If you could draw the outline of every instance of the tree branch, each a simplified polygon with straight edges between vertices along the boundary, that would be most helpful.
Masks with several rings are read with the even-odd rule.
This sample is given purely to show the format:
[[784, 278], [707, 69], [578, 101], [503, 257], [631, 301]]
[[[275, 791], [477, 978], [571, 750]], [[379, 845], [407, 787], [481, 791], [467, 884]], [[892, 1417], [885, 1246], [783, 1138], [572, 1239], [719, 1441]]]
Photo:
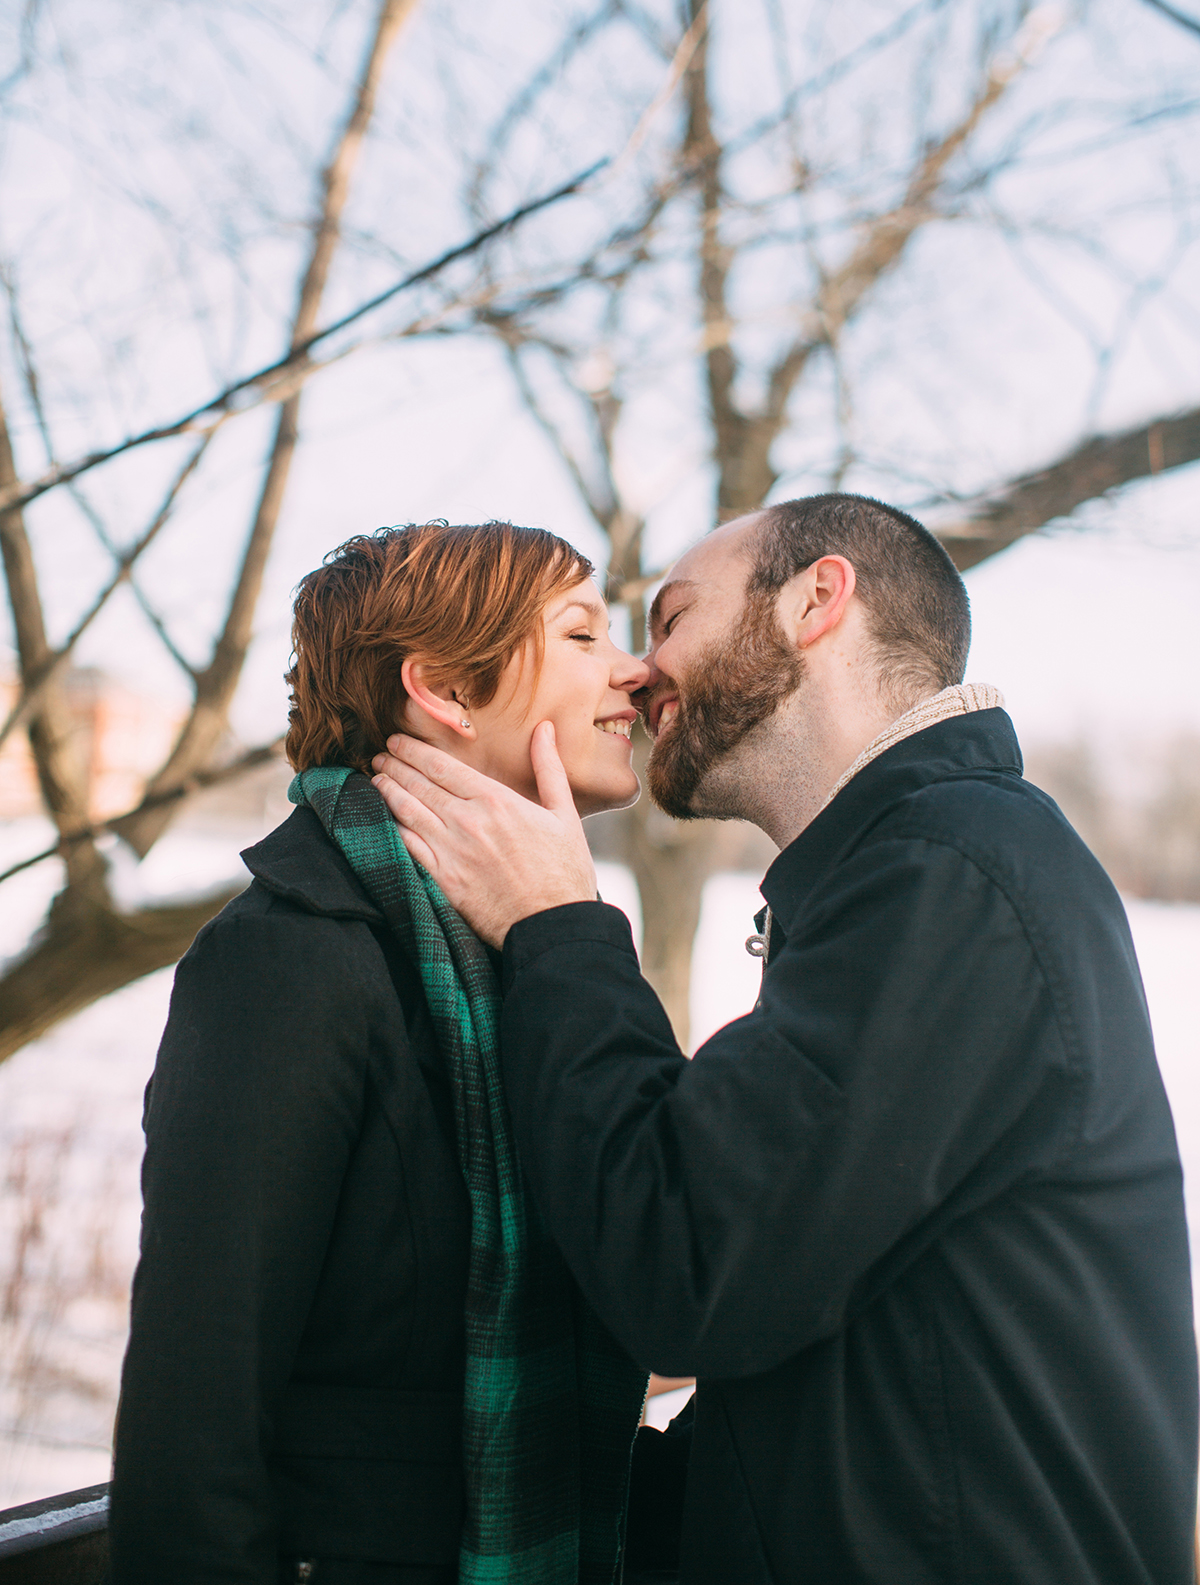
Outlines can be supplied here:
[[1127, 483], [1200, 460], [1200, 407], [1173, 417], [1161, 418], [1116, 435], [1092, 437], [1049, 466], [1015, 480], [964, 508], [961, 516], [934, 530], [961, 571], [973, 566], [1057, 518], [1066, 517], [1079, 506]]
[[151, 972], [176, 962], [200, 930], [241, 888], [229, 886], [199, 899], [143, 909], [125, 916], [108, 909], [94, 909], [73, 918], [51, 915], [50, 927], [26, 956], [7, 969], [0, 981], [0, 1063], [62, 1019]]
[[662, 82], [635, 125], [626, 143], [612, 165], [610, 176], [615, 176], [638, 151], [645, 139], [654, 120], [668, 102], [705, 38], [708, 26], [707, 0], [701, 0], [669, 63]]
[[282, 402], [322, 366], [307, 362], [312, 349], [405, 291], [433, 279], [452, 264], [470, 256], [530, 216], [580, 191], [608, 162], [602, 159], [554, 190], [516, 208], [499, 221], [452, 248], [308, 338], [282, 358], [231, 384], [211, 399], [177, 419], [139, 433], [111, 447], [50, 468], [34, 480], [0, 483], [0, 513], [14, 506], [20, 508], [60, 485], [66, 484], [95, 467], [142, 446], [187, 433], [212, 430], [219, 421], [261, 405]]
[[[197, 444], [173, 481], [161, 506], [148, 527], [127, 551], [117, 553], [117, 569], [67, 638], [56, 650], [51, 651], [31, 673], [24, 676], [21, 693], [0, 728], [0, 747], [13, 730], [25, 722], [44, 697], [49, 686], [59, 675], [80, 640], [117, 589], [131, 578], [133, 566], [169, 520], [180, 492], [197, 466], [212, 437], [206, 434]], [[169, 643], [165, 634], [159, 634]]]
[[1037, 30], [1018, 42], [1014, 55], [994, 61], [977, 96], [960, 122], [944, 137], [924, 151], [910, 175], [901, 203], [872, 222], [846, 260], [821, 280], [811, 309], [803, 320], [800, 333], [771, 369], [765, 402], [758, 413], [739, 416], [729, 429], [737, 443], [727, 461], [723, 453], [717, 507], [725, 519], [760, 507], [778, 477], [770, 462], [770, 452], [785, 423], [790, 398], [814, 351], [834, 345], [882, 277], [897, 265], [914, 235], [937, 214], [934, 202], [950, 163], [1044, 41], [1045, 32]]
[[[208, 666], [197, 676], [194, 705], [169, 758], [148, 784], [147, 793], [154, 798], [185, 783], [208, 762], [226, 728], [228, 713], [251, 640], [253, 616], [283, 503], [297, 442], [301, 392], [296, 390], [281, 405], [256, 510], [222, 629]], [[383, 0], [351, 109], [322, 178], [322, 197], [314, 225], [311, 251], [300, 285], [290, 344], [290, 357], [301, 357], [312, 341], [316, 320], [340, 234], [340, 223], [350, 191], [350, 182], [373, 112], [378, 88], [387, 55], [416, 0]], [[120, 823], [120, 834], [143, 857], [170, 820], [169, 806], [155, 806]]]
[[358, 85], [354, 103], [322, 178], [322, 202], [314, 230], [314, 239], [308, 266], [301, 284], [290, 349], [292, 354], [310, 344], [333, 257], [340, 239], [341, 218], [349, 195], [350, 181], [373, 115], [379, 83], [390, 48], [414, 10], [418, 0], [382, 0], [372, 43]]
[[236, 778], [278, 757], [285, 738], [281, 736], [271, 742], [247, 751], [229, 764], [213, 769], [199, 771], [186, 782], [164, 793], [145, 796], [134, 808], [104, 821], [81, 828], [48, 847], [0, 872], [0, 885], [17, 874], [53, 857], [67, 856], [74, 845], [80, 842], [90, 842], [103, 835], [117, 833], [122, 823], [166, 806], [175, 805], [201, 791]]
[[1200, 35], [1200, 21], [1179, 11], [1165, 0], [1144, 0], [1149, 4], [1178, 25], [1190, 31]]
[[[28, 723], [28, 736], [43, 801], [62, 838], [83, 830], [88, 822], [88, 780], [73, 750], [73, 720], [61, 685], [52, 680], [43, 689], [39, 706]], [[0, 546], [14, 626], [20, 676], [23, 689], [46, 670], [52, 658], [34, 560], [21, 508], [11, 506], [0, 511]], [[68, 886], [106, 897], [103, 864], [92, 845], [83, 840], [73, 846], [67, 864]], [[17, 477], [6, 413], [0, 398], [0, 489], [11, 485]]]
[[719, 494], [725, 482], [726, 461], [741, 455], [746, 419], [736, 405], [734, 391], [738, 367], [733, 345], [727, 291], [733, 252], [723, 245], [720, 230], [723, 201], [721, 148], [713, 133], [708, 78], [709, 35], [704, 25], [705, 0], [688, 0], [690, 27], [700, 29], [684, 75], [687, 113], [681, 164], [699, 172], [700, 204], [698, 248], [700, 297], [705, 365], [711, 415], [716, 437], [716, 454], [721, 461]]

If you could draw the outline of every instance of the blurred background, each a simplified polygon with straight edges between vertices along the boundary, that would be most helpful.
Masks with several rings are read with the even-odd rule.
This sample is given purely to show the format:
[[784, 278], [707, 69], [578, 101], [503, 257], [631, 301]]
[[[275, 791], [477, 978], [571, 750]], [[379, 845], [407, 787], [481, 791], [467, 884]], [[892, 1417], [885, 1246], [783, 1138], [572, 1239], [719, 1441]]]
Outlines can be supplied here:
[[[166, 1013], [173, 962], [246, 877], [236, 855], [287, 815], [283, 761], [290, 590], [341, 539], [386, 523], [506, 518], [563, 532], [598, 565], [622, 640], [642, 644], [646, 602], [669, 561], [716, 522], [770, 501], [839, 487], [880, 496], [928, 520], [966, 573], [976, 627], [968, 676], [1004, 690], [1034, 778], [1058, 799], [1126, 897], [1192, 1192], [1200, 1164], [1200, 4], [1162, 0], [524, 0], [518, 8], [439, 0], [0, 0], [0, 544], [7, 587], [0, 664], [0, 1505], [104, 1480], [137, 1232], [141, 1097]], [[689, 1048], [754, 1001], [758, 966], [742, 951], [771, 844], [740, 825], [677, 825], [643, 804], [591, 822], [604, 893], [633, 917], [647, 970]]]

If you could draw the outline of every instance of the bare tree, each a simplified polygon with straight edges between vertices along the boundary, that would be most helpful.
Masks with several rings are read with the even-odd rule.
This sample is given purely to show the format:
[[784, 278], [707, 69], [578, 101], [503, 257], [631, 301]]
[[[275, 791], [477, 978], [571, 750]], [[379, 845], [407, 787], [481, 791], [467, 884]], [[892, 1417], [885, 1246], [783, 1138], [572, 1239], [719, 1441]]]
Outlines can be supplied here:
[[[759, 509], [789, 471], [778, 453], [806, 422], [819, 425], [826, 458], [821, 488], [880, 486], [855, 432], [853, 384], [847, 351], [925, 237], [981, 218], [975, 199], [1018, 169], [1023, 145], [1045, 121], [1075, 114], [1070, 103], [1008, 106], [1063, 20], [1050, 11], [975, 7], [977, 65], [945, 43], [951, 26], [938, 5], [913, 5], [877, 32], [863, 31], [805, 84], [784, 77], [774, 104], [719, 101], [715, 74], [734, 75], [739, 47], [727, 8], [724, 33], [715, 32], [707, 0], [685, 0], [674, 32], [648, 30], [647, 109], [630, 142], [641, 145], [654, 115], [672, 128], [660, 137], [631, 221], [608, 238], [592, 258], [590, 311], [548, 297], [516, 306], [493, 301], [480, 318], [505, 346], [518, 392], [560, 458], [608, 547], [607, 594], [629, 607], [634, 646], [644, 642], [645, 594], [662, 571], [646, 553], [653, 496], [627, 463], [648, 387], [694, 440], [676, 467], [710, 474], [717, 522]], [[1196, 409], [1072, 445], [1056, 462], [943, 509], [941, 533], [957, 564], [965, 569], [1100, 494], [1200, 457], [1200, 419]], [[637, 880], [643, 915], [643, 965], [686, 1046], [692, 948], [705, 881], [747, 842], [739, 830], [670, 820], [642, 800], [634, 809], [596, 823], [603, 852], [628, 862]], [[866, 158], [867, 174], [849, 173], [805, 148], [812, 105], [831, 83], [854, 105], [853, 73], [869, 71], [857, 108], [869, 120], [872, 92], [912, 93], [919, 130], [907, 166], [880, 174], [881, 157]], [[937, 48], [959, 86], [956, 104], [936, 119], [928, 114], [933, 68], [919, 54]], [[783, 60], [782, 8], [766, 0], [759, 21], [777, 61]], [[545, 71], [517, 95], [503, 119], [505, 131], [548, 81]], [[1136, 115], [1176, 114], [1174, 101]], [[926, 504], [949, 499], [934, 485]], [[756, 25], [744, 9], [737, 29]], [[759, 262], [770, 254], [773, 280]], [[681, 325], [695, 339], [681, 346]]]
[[[230, 710], [246, 665], [269, 557], [277, 536], [300, 439], [301, 406], [309, 381], [358, 350], [439, 331], [459, 310], [475, 312], [497, 288], [481, 267], [484, 247], [576, 191], [595, 173], [590, 169], [483, 222], [476, 233], [330, 319], [323, 311], [335, 262], [345, 250], [347, 209], [366, 138], [376, 121], [382, 74], [417, 0], [375, 0], [365, 50], [327, 160], [317, 172], [317, 196], [283, 354], [173, 418], [144, 425], [124, 438], [61, 458], [35, 345], [24, 316], [14, 270], [2, 269], [24, 415], [43, 445], [46, 466], [20, 477], [9, 421], [0, 407], [0, 539], [17, 651], [17, 697], [0, 726], [0, 746], [18, 730], [26, 734], [56, 841], [10, 865], [0, 882], [38, 863], [61, 859], [65, 881], [31, 947], [0, 972], [0, 1060], [74, 1010], [179, 957], [200, 927], [229, 899], [228, 887], [176, 904], [122, 910], [114, 900], [100, 839], [117, 835], [139, 859], [145, 857], [183, 806], [196, 794], [278, 757], [282, 738], [239, 752], [230, 742]], [[88, 772], [77, 753], [78, 732], [67, 695], [68, 670], [79, 645], [123, 589], [131, 591], [142, 616], [188, 682], [190, 705], [171, 750], [152, 774], [134, 808], [93, 822]], [[247, 414], [265, 407], [276, 409], [245, 538], [231, 576], [225, 606], [205, 662], [193, 663], [138, 580], [146, 555], [170, 526], [217, 438]], [[111, 567], [64, 639], [53, 644], [27, 516], [56, 494], [66, 495], [95, 531]], [[83, 487], [99, 475], [174, 446], [176, 467], [145, 526], [132, 536], [112, 529]], [[367, 316], [420, 287], [427, 292], [397, 328], [368, 328]], [[374, 248], [395, 270], [396, 252], [360, 233], [350, 233], [359, 261]], [[473, 272], [446, 284], [447, 273], [467, 259]], [[25, 72], [37, 51], [27, 40]]]
[[[350, 253], [366, 272], [424, 282], [535, 207], [517, 195], [546, 188], [546, 161], [566, 147], [571, 168], [614, 157], [565, 222], [534, 226], [427, 296], [394, 336], [481, 331], [502, 352], [521, 400], [553, 448], [605, 547], [607, 596], [627, 608], [634, 646], [644, 642], [645, 600], [670, 556], [699, 529], [784, 493], [843, 486], [931, 507], [956, 562], [966, 568], [1101, 493], [1200, 456], [1194, 386], [1151, 403], [1152, 421], [1100, 423], [1109, 374], [1140, 318], [1170, 298], [1196, 209], [1173, 143], [1195, 116], [1195, 99], [1164, 73], [1146, 72], [1099, 112], [1054, 63], [1054, 33], [1086, 40], [1091, 25], [1018, 0], [917, 0], [882, 20], [869, 6], [827, 8], [806, 19], [771, 0], [735, 9], [699, 0], [573, 0], [520, 35], [454, 0], [436, 8], [442, 52], [434, 64], [453, 148], [419, 100], [398, 135], [394, 108], [377, 112], [379, 75], [412, 0], [383, 0], [320, 189], [282, 355], [171, 421], [131, 423], [124, 439], [58, 448], [15, 275], [6, 271], [20, 405], [44, 441], [45, 467], [19, 478], [8, 423], [0, 427], [0, 531], [19, 661], [19, 695], [0, 733], [27, 732], [57, 841], [9, 872], [57, 853], [66, 873], [39, 940], [0, 976], [0, 1058], [68, 1012], [177, 957], [223, 896], [122, 913], [111, 900], [100, 836], [115, 831], [140, 856], [194, 791], [270, 755], [270, 743], [241, 754], [228, 747], [228, 725], [296, 453], [302, 392], [319, 370], [373, 339], [360, 331], [363, 313], [394, 296], [395, 284], [319, 329], [334, 261]], [[178, 738], [135, 809], [93, 826], [62, 683], [76, 644], [118, 591], [128, 590], [190, 685], [192, 703]], [[197, 665], [137, 576], [232, 424], [264, 404], [278, 408], [243, 545], [208, 655]], [[602, 841], [634, 870], [642, 900], [644, 965], [685, 1042], [692, 946], [706, 877], [746, 852], [745, 828], [670, 821], [647, 803], [596, 824]], [[1043, 441], [991, 443], [997, 412], [974, 398], [986, 347], [963, 338], [966, 310], [948, 330], [933, 307], [974, 271], [1015, 325], [1040, 305], [1086, 347], [1033, 353], [1023, 390], [1053, 386], [1075, 417]], [[345, 223], [351, 183], [369, 126], [415, 149], [407, 169], [413, 192], [443, 211], [450, 167], [478, 236], [414, 273], [382, 224]], [[111, 569], [64, 639], [53, 642], [27, 518], [69, 491], [108, 549]], [[1095, 174], [1116, 149], [1162, 176], [1140, 207], [1178, 230], [1163, 259], [1127, 258], [1114, 243], [1120, 193], [1066, 216], [1061, 199], [1026, 200], [1048, 170]], [[113, 532], [82, 486], [158, 448], [178, 451], [136, 533]], [[1095, 327], [1057, 261], [1086, 259], [1122, 299], [1112, 324]], [[16, 84], [34, 68], [37, 42], [24, 39]], [[924, 385], [922, 428], [905, 422]], [[429, 88], [429, 55], [413, 80]]]
[[[204, 897], [182, 905], [145, 908], [123, 915], [114, 905], [89, 821], [87, 779], [71, 748], [72, 725], [60, 675], [71, 644], [53, 650], [47, 637], [44, 608], [22, 506], [13, 504], [0, 514], [0, 541], [14, 625], [28, 736], [44, 801], [59, 833], [66, 883], [55, 899], [39, 941], [0, 978], [0, 1057], [8, 1055], [64, 1016], [147, 972], [174, 961], [230, 894]], [[301, 393], [298, 388], [281, 401], [253, 520], [236, 575], [227, 613], [207, 666], [192, 671], [193, 703], [173, 751], [150, 781], [144, 802], [115, 828], [141, 856], [164, 831], [181, 794], [214, 768], [251, 638], [253, 618], [297, 443]], [[354, 171], [372, 118], [384, 64], [416, 0], [382, 0], [349, 111], [321, 177], [319, 201], [289, 339], [292, 354], [309, 342], [315, 331]], [[118, 565], [114, 588], [164, 524], [201, 453], [198, 446], [187, 459], [160, 513]], [[17, 489], [20, 484], [7, 423], [0, 409], [0, 488]]]

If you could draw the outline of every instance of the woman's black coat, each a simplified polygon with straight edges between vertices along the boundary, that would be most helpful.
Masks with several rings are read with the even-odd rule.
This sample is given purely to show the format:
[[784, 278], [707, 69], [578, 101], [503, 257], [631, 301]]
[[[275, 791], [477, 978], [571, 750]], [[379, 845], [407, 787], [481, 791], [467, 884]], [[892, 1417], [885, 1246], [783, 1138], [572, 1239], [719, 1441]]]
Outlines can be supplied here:
[[147, 1097], [143, 1232], [116, 1437], [111, 1529], [112, 1585], [275, 1585], [277, 1579], [309, 1577], [294, 1560], [319, 1559], [312, 1580], [453, 1578], [462, 1512], [460, 1437], [469, 1205], [453, 1147], [451, 1103], [415, 972], [311, 810], [302, 809], [244, 857], [255, 881], [202, 932], [178, 968], [168, 1023]]

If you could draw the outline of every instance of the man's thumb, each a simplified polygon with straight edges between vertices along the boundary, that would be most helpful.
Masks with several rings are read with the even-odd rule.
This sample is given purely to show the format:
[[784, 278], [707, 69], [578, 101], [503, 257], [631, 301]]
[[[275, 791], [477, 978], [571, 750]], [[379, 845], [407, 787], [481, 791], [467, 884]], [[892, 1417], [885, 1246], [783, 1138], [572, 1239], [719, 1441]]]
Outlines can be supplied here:
[[558, 754], [553, 723], [544, 720], [535, 727], [531, 742], [531, 758], [540, 801], [545, 808], [561, 816], [570, 815], [573, 821], [578, 818], [565, 769]]

